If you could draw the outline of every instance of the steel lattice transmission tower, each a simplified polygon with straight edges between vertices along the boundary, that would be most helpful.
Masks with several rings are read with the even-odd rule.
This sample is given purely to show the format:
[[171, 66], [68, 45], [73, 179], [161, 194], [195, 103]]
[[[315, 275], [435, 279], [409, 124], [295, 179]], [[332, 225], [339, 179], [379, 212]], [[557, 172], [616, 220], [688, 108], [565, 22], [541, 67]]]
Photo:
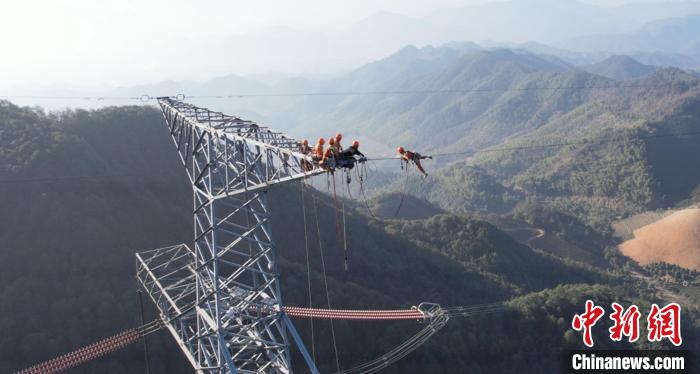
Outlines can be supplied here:
[[270, 222], [270, 214], [265, 193], [270, 186], [322, 173], [321, 169], [313, 165], [311, 158], [298, 152], [298, 142], [280, 133], [240, 118], [194, 106], [172, 98], [159, 98], [158, 102], [192, 184], [194, 199], [194, 248], [183, 244], [137, 253], [137, 274], [140, 284], [154, 301], [166, 326], [195, 369], [204, 373], [228, 373], [291, 372], [289, 333], [297, 345], [312, 372], [317, 371], [294, 327], [283, 311]]

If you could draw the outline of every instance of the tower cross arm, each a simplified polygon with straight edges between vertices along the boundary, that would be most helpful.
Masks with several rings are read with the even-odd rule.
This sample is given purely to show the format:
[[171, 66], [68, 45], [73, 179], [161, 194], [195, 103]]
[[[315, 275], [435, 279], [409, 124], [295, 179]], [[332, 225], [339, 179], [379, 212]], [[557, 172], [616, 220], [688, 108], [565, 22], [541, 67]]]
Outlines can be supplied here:
[[317, 175], [325, 172], [310, 155], [301, 153], [300, 142], [282, 133], [260, 125], [252, 121], [199, 107], [168, 97], [160, 97], [158, 101], [166, 121], [168, 128], [192, 183], [203, 192], [213, 198], [229, 196], [268, 188], [272, 185]]

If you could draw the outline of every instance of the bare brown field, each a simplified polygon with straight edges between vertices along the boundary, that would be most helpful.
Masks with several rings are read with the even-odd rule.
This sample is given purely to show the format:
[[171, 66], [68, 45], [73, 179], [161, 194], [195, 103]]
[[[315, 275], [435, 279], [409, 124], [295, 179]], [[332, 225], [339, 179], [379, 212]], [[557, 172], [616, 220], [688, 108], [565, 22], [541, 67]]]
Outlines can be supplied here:
[[645, 265], [655, 262], [664, 262], [674, 264], [689, 269], [700, 270], [700, 209], [695, 208], [678, 211], [655, 222], [634, 230], [634, 238], [621, 244], [620, 249], [623, 254], [633, 259], [641, 265]]
[[651, 211], [638, 214], [632, 216], [612, 223], [612, 226], [616, 236], [617, 236], [623, 240], [629, 240], [634, 238], [634, 231], [640, 228], [653, 223], [661, 219], [674, 213], [674, 210], [664, 210], [662, 211]]

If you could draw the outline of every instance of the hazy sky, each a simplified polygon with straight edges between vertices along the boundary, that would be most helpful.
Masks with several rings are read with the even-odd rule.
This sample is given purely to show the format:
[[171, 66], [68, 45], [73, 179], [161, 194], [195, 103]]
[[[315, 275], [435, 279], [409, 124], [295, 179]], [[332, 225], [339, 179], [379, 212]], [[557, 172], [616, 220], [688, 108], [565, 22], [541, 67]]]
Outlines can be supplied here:
[[[188, 77], [186, 67], [171, 63], [166, 58], [186, 54], [192, 58], [212, 62], [212, 73], [219, 74], [226, 70], [227, 62], [215, 62], [217, 55], [196, 49], [198, 41], [235, 34], [245, 34], [273, 27], [286, 26], [301, 30], [326, 30], [339, 29], [381, 11], [388, 11], [410, 16], [419, 17], [438, 9], [488, 2], [490, 0], [389, 0], [385, 1], [367, 0], [340, 1], [326, 0], [283, 1], [267, 0], [244, 1], [222, 0], [99, 0], [24, 0], [4, 2], [0, 14], [0, 36], [3, 52], [0, 58], [0, 88], [13, 85], [48, 84], [59, 80], [81, 85], [131, 85], [141, 82], [148, 83], [167, 78], [182, 79]], [[241, 68], [244, 74], [272, 68], [266, 65], [257, 69], [252, 61]], [[190, 78], [199, 79], [212, 75], [203, 70], [209, 65], [202, 63], [199, 71], [193, 71]], [[607, 5], [621, 4], [623, 0], [590, 0], [585, 2]], [[174, 53], [178, 42], [182, 51]], [[276, 70], [285, 71], [283, 64]]]

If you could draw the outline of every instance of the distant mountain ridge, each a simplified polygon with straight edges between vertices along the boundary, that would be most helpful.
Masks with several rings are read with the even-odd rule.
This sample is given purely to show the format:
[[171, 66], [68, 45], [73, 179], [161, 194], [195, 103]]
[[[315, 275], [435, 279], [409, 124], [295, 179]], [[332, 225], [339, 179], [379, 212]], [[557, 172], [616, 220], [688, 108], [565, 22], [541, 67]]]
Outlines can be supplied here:
[[[406, 47], [392, 55], [331, 80], [285, 79], [272, 86], [243, 78], [231, 76], [191, 86], [167, 82], [163, 86], [142, 87], [115, 92], [119, 94], [134, 94], [138, 92], [183, 92], [194, 97], [190, 101], [254, 119], [298, 136], [312, 137], [327, 136], [322, 129], [330, 127], [358, 137], [371, 150], [379, 153], [384, 146], [394, 148], [396, 143], [412, 143], [417, 137], [424, 140], [418, 144], [424, 148], [434, 148], [445, 142], [456, 148], [489, 146], [501, 142], [504, 131], [514, 134], [535, 128], [552, 113], [570, 109], [594, 98], [594, 90], [572, 92], [566, 87], [616, 85], [601, 78], [621, 79], [644, 78], [657, 69], [626, 58], [613, 56], [606, 60], [584, 67], [589, 73], [578, 72], [573, 65], [555, 57], [539, 55], [524, 50], [498, 49], [485, 50], [472, 43], [452, 44], [437, 47]], [[272, 94], [268, 97], [219, 99], [210, 96]], [[310, 93], [307, 97], [274, 97], [287, 93]], [[529, 119], [522, 131], [515, 127], [523, 119]], [[315, 92], [340, 94], [328, 96], [313, 96]], [[421, 91], [448, 91], [444, 93], [422, 94]], [[495, 131], [494, 122], [505, 128]], [[208, 95], [208, 99], [197, 99], [197, 95]], [[406, 124], [411, 124], [412, 130], [404, 130]], [[403, 94], [382, 94], [395, 91]], [[370, 131], [374, 137], [365, 136]], [[362, 92], [377, 93], [367, 95]]]
[[[427, 163], [432, 177], [446, 181], [463, 180], [459, 188], [426, 182], [432, 204], [457, 212], [484, 211], [508, 212], [523, 194], [558, 199], [580, 218], [592, 224], [601, 224], [613, 215], [633, 214], [645, 208], [660, 206], [684, 199], [697, 184], [693, 176], [682, 172], [682, 160], [694, 157], [695, 148], [690, 140], [677, 137], [642, 145], [634, 139], [657, 133], [690, 131], [700, 95], [698, 77], [679, 69], [650, 67], [626, 57], [614, 57], [583, 68], [556, 57], [543, 55], [520, 49], [487, 49], [471, 43], [453, 43], [438, 47], [406, 47], [390, 56], [330, 80], [286, 79], [270, 86], [234, 75], [198, 85], [189, 101], [247, 117], [287, 132], [296, 137], [313, 139], [341, 132], [349, 139], [359, 139], [365, 152], [370, 155], [393, 156], [396, 146], [401, 145], [427, 153], [457, 153], [502, 147], [515, 147], [614, 137], [629, 139], [630, 144], [620, 147], [583, 146], [573, 150], [552, 148], [539, 152], [478, 155], [466, 168], [459, 163], [445, 172], [432, 170], [450, 165], [448, 161], [464, 159], [464, 155]], [[271, 93], [255, 97], [197, 98], [197, 93], [234, 94], [239, 93]], [[175, 83], [166, 81], [165, 86], [175, 90]], [[675, 148], [673, 152], [663, 151], [664, 147]], [[140, 86], [134, 92], [147, 90]]]
[[[476, 211], [507, 212], [525, 195], [555, 197], [570, 208], [575, 203], [577, 216], [591, 224], [602, 224], [612, 215], [623, 215], [685, 199], [698, 183], [679, 169], [679, 160], [695, 157], [691, 139], [674, 138], [642, 145], [632, 139], [661, 132], [685, 132], [693, 128], [687, 116], [695, 111], [700, 98], [699, 77], [680, 70], [646, 65], [626, 56], [615, 56], [582, 68], [555, 57], [511, 49], [486, 49], [467, 43], [421, 48], [409, 46], [388, 57], [329, 81], [284, 80], [272, 89], [281, 92], [378, 92], [373, 94], [286, 97], [266, 97], [209, 101], [216, 109], [247, 115], [300, 137], [316, 138], [340, 131], [348, 138], [358, 138], [367, 154], [391, 156], [397, 144], [428, 153], [473, 151], [487, 148], [514, 147], [612, 137], [630, 138], [632, 143], [623, 147], [583, 146], [576, 150], [554, 148], [528, 152], [478, 155], [472, 164], [464, 167], [459, 164], [438, 172], [431, 169], [447, 166], [446, 161], [426, 162], [432, 177], [423, 185], [421, 194], [442, 208], [461, 213]], [[606, 161], [578, 156], [585, 151]], [[659, 144], [677, 149], [670, 153], [661, 150]], [[250, 86], [250, 90], [262, 90], [260, 86]]]
[[[479, 153], [468, 163], [449, 164], [449, 157], [425, 162], [432, 176], [413, 192], [446, 210], [459, 213], [479, 212], [506, 213], [527, 196], [549, 199], [588, 224], [602, 228], [615, 216], [631, 214], [683, 200], [700, 182], [696, 174], [682, 172], [684, 160], [697, 158], [700, 152], [693, 138], [673, 134], [693, 131], [693, 119], [700, 105], [700, 78], [676, 68], [661, 68], [641, 64], [629, 57], [613, 57], [583, 70], [560, 60], [523, 51], [503, 50], [483, 50], [463, 55], [442, 70], [416, 77], [407, 77], [400, 87], [408, 94], [371, 97], [358, 96], [341, 99], [323, 116], [353, 135], [370, 133], [389, 150], [400, 144], [425, 153], [445, 153], [504, 148], [536, 147], [532, 150]], [[541, 147], [546, 144], [575, 143], [584, 140], [593, 141], [590, 145], [563, 147]], [[668, 134], [660, 140], [639, 140], [656, 134]], [[601, 139], [620, 139], [615, 143], [595, 145]], [[311, 126], [315, 121], [309, 116], [304, 125]], [[420, 93], [431, 90], [445, 90], [440, 93]], [[399, 181], [394, 189], [401, 190]]]
[[604, 34], [581, 36], [560, 42], [555, 45], [560, 47], [577, 51], [614, 51], [618, 53], [626, 53], [643, 51], [682, 52], [687, 50], [700, 40], [700, 14], [693, 14], [680, 17], [653, 21], [643, 26], [634, 32], [622, 34]]
[[[693, 15], [700, 14], [700, 5], [694, 1], [630, 3], [620, 6], [601, 6], [582, 1], [542, 0], [511, 0], [486, 2], [436, 10], [421, 16], [410, 16], [389, 12], [378, 12], [356, 22], [317, 30], [311, 30], [286, 26], [269, 27], [243, 34], [220, 34], [188, 40], [188, 45], [196, 45], [199, 50], [216, 51], [216, 58], [205, 58], [183, 46], [181, 39], [163, 40], [150, 48], [168, 58], [151, 60], [148, 67], [152, 80], [178, 79], [203, 81], [213, 77], [231, 75], [263, 77], [259, 72], [276, 71], [286, 74], [313, 76], [336, 75], [388, 55], [405, 45], [441, 45], [454, 41], [473, 41], [480, 44], [503, 43], [552, 45], [566, 51], [586, 51], [590, 53], [628, 54], [647, 64], [687, 68], [698, 67], [700, 56], [692, 54], [692, 48], [678, 50], [694, 40]], [[66, 86], [56, 90], [48, 87], [39, 91], [34, 85], [23, 88], [5, 87], [20, 94], [33, 95], [54, 93], [84, 95], [89, 93], [104, 94], [101, 88], [72, 91]], [[663, 53], [666, 60], [676, 62], [661, 64], [644, 60], [636, 54]], [[676, 38], [680, 44], [663, 43], [665, 37]], [[154, 92], [137, 92], [137, 94], [159, 94]], [[596, 61], [587, 60], [582, 63], [589, 64]], [[275, 79], [260, 79], [266, 81], [279, 81]]]
[[658, 70], [658, 68], [650, 65], [641, 64], [641, 63], [631, 57], [622, 55], [614, 55], [603, 61], [584, 67], [585, 70], [593, 74], [599, 75], [616, 80], [628, 80], [640, 78], [647, 76]]
[[[337, 128], [355, 135], [366, 133], [371, 129], [375, 141], [383, 142], [390, 149], [401, 143], [411, 144], [416, 143], [425, 150], [444, 150], [475, 149], [500, 143], [508, 137], [534, 130], [551, 120], [583, 105], [600, 100], [616, 101], [632, 110], [646, 111], [649, 107], [626, 101], [625, 97], [631, 94], [624, 83], [576, 69], [564, 61], [523, 51], [503, 50], [488, 50], [464, 54], [446, 67], [427, 74], [408, 76], [399, 83], [384, 86], [384, 90], [406, 91], [400, 95], [363, 95], [324, 99], [322, 105], [314, 106], [314, 99], [305, 99], [297, 109], [307, 105], [321, 110], [304, 109], [299, 112], [300, 124], [295, 131], [318, 131], [331, 120]], [[663, 87], [654, 88], [665, 75], [661, 72], [656, 78], [649, 76], [637, 83], [639, 92], [645, 91], [644, 86], [649, 85], [653, 96], [663, 92]], [[640, 74], [624, 66], [619, 74]], [[678, 79], [695, 79], [688, 75], [683, 77]], [[651, 97], [641, 96], [640, 102]]]

